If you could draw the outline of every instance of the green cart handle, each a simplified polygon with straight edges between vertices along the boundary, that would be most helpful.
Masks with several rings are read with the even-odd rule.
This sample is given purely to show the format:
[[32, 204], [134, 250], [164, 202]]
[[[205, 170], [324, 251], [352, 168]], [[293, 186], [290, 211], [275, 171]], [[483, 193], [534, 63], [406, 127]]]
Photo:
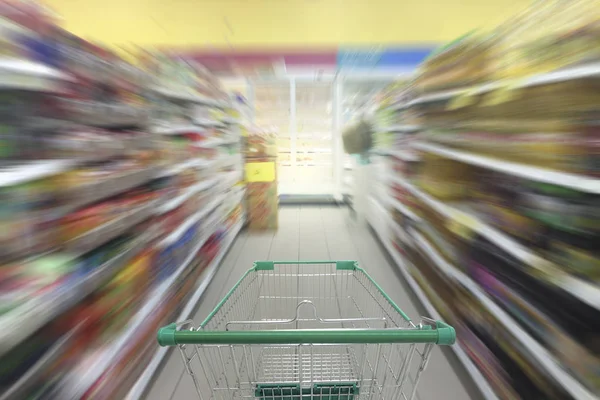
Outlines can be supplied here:
[[337, 270], [349, 270], [360, 269], [358, 266], [358, 262], [349, 260], [344, 261], [322, 260], [324, 261], [314, 260], [309, 261], [255, 261], [252, 269], [258, 271], [263, 270], [274, 270], [276, 265], [309, 265], [324, 264], [335, 265]]
[[177, 325], [173, 323], [159, 329], [157, 337], [160, 346], [171, 346], [184, 344], [220, 345], [243, 344], [310, 344], [314, 343], [323, 344], [350, 344], [363, 343], [367, 344], [388, 343], [434, 343], [440, 345], [451, 345], [455, 343], [456, 335], [454, 328], [440, 321], [435, 321], [435, 330], [430, 326], [424, 326], [414, 329], [362, 329], [358, 330], [348, 329], [332, 329], [320, 330], [316, 329], [302, 330], [239, 331], [199, 331], [177, 330]]

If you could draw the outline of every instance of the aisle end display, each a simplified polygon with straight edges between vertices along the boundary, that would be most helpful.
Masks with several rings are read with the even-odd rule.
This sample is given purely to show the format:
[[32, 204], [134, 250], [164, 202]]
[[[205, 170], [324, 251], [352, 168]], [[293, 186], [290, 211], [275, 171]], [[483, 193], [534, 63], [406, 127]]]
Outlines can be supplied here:
[[278, 229], [278, 210], [279, 204], [277, 171], [276, 134], [264, 131], [257, 128], [248, 133], [245, 152], [245, 177], [247, 188], [246, 200], [248, 213], [248, 229]]

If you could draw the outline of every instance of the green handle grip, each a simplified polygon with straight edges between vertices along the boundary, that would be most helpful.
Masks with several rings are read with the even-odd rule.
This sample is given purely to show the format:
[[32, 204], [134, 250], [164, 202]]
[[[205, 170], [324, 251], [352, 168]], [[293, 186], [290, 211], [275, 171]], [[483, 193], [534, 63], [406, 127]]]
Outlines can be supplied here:
[[328, 260], [324, 261], [315, 260], [311, 261], [254, 261], [254, 270], [274, 270], [275, 265], [281, 264], [302, 265], [329, 264], [335, 264], [337, 270], [354, 270], [359, 264], [355, 261], [336, 261]]
[[171, 324], [159, 329], [157, 337], [160, 346], [172, 346], [180, 344], [203, 344], [207, 345], [228, 344], [309, 344], [313, 343], [344, 344], [363, 343], [367, 344], [388, 343], [435, 343], [439, 345], [451, 345], [455, 343], [456, 336], [454, 328], [440, 321], [436, 321], [436, 329], [429, 328], [404, 330], [398, 329], [386, 329], [382, 330], [366, 329], [357, 330], [347, 329], [305, 330], [240, 331], [178, 331], [175, 324]]

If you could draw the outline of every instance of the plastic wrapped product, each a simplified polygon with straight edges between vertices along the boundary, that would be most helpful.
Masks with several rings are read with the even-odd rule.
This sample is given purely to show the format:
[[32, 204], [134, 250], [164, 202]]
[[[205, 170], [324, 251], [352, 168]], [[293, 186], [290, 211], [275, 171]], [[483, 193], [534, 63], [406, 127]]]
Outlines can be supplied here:
[[348, 154], [364, 154], [373, 147], [373, 128], [372, 124], [364, 120], [360, 120], [357, 124], [349, 126], [344, 130], [342, 134], [344, 149]]

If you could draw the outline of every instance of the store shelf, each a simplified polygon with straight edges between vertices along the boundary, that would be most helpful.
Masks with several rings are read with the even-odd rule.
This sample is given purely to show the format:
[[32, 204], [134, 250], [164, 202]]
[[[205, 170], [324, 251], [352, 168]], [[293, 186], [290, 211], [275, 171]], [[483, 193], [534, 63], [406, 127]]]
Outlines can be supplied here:
[[[429, 314], [429, 317], [440, 320], [444, 320], [429, 300], [418, 284], [411, 275], [400, 255], [393, 247], [390, 243], [388, 239], [375, 229], [375, 225], [369, 221], [369, 223], [390, 256], [415, 294]], [[465, 368], [482, 394], [483, 398], [487, 400], [498, 400], [498, 398], [486, 379], [481, 373], [468, 356], [459, 343], [455, 343], [451, 348]]]
[[60, 89], [60, 81], [69, 81], [73, 79], [72, 77], [46, 65], [31, 61], [21, 59], [9, 58], [0, 58], [0, 89], [13, 89], [37, 91], [46, 91], [53, 92]]
[[383, 133], [383, 132], [387, 132], [408, 133], [412, 133], [420, 131], [422, 129], [420, 126], [416, 125], [390, 125], [392, 126], [380, 127], [376, 129], [376, 130]]
[[[198, 302], [206, 290], [209, 284], [213, 278], [219, 266], [229, 250], [244, 224], [243, 219], [233, 228], [224, 241], [218, 254], [208, 267], [203, 272], [199, 280], [200, 283], [185, 305], [182, 311], [174, 321], [182, 321], [187, 320], [195, 309]], [[141, 375], [132, 387], [125, 398], [127, 400], [137, 400], [142, 399], [155, 374], [171, 347], [159, 347]]]
[[157, 174], [163, 169], [161, 166], [153, 166], [143, 169], [138, 169], [131, 171], [97, 182], [92, 182], [72, 188], [66, 193], [64, 193], [64, 198], [68, 199], [68, 203], [63, 209], [63, 213], [69, 213], [79, 208], [113, 196], [144, 184], [156, 178]]
[[214, 177], [216, 178], [207, 179], [185, 189], [182, 194], [175, 197], [155, 209], [156, 214], [163, 214], [172, 210], [178, 207], [194, 195], [200, 192], [208, 189], [216, 185], [219, 181], [219, 177]]
[[242, 173], [239, 171], [230, 171], [232, 172], [227, 172], [223, 173], [223, 177], [219, 186], [223, 191], [227, 190], [231, 188], [237, 184], [242, 180]]
[[536, 275], [543, 277], [548, 282], [564, 290], [585, 303], [600, 310], [600, 287], [564, 272], [516, 241], [497, 229], [490, 226], [476, 217], [444, 204], [438, 200], [420, 190], [406, 181], [399, 178], [394, 178], [394, 182], [400, 184], [443, 216], [463, 226], [468, 230], [478, 233], [520, 261], [536, 270]]
[[190, 92], [187, 87], [182, 87], [177, 89], [173, 89], [160, 86], [155, 86], [151, 89], [168, 99], [176, 101], [190, 102], [213, 107], [218, 108], [222, 108], [226, 107], [226, 103], [221, 101], [217, 101], [195, 93]]
[[154, 214], [154, 210], [156, 206], [156, 202], [152, 201], [120, 216], [85, 233], [65, 243], [63, 248], [69, 255], [76, 256], [80, 256], [94, 249], [127, 232], [133, 227], [147, 219]]
[[174, 242], [180, 238], [188, 229], [196, 223], [204, 218], [216, 208], [225, 200], [224, 196], [219, 196], [210, 202], [204, 207], [199, 211], [191, 216], [182, 223], [178, 228], [173, 231], [166, 237], [160, 242], [159, 242], [157, 246], [160, 247], [168, 245]]
[[596, 194], [600, 194], [600, 179], [596, 179], [574, 174], [538, 167], [532, 166], [481, 156], [428, 143], [418, 143], [413, 145], [414, 148], [434, 154], [480, 167], [486, 168], [527, 179], [562, 186], [584, 192]]
[[242, 159], [240, 154], [234, 154], [232, 155], [225, 155], [210, 160], [202, 159], [197, 159], [187, 160], [169, 167], [167, 167], [159, 172], [156, 177], [165, 177], [174, 175], [179, 173], [186, 169], [191, 168], [203, 169], [212, 168], [224, 168], [233, 165], [237, 162], [241, 163]]
[[196, 147], [207, 148], [213, 148], [221, 146], [235, 144], [239, 142], [240, 138], [238, 137], [233, 137], [229, 138], [213, 138], [198, 142], [194, 143]]
[[407, 207], [401, 203], [397, 200], [392, 198], [388, 198], [388, 203], [394, 208], [417, 223], [422, 223], [423, 221], [422, 219]]
[[221, 120], [221, 121], [226, 124], [233, 125], [242, 125], [242, 124], [241, 120], [235, 118], [227, 117], [226, 117]]
[[6, 167], [2, 167], [0, 170], [0, 187], [5, 187], [45, 178], [62, 173], [71, 169], [78, 165], [78, 162], [73, 160], [45, 160], [41, 161], [34, 161], [27, 163]]
[[231, 155], [222, 157], [216, 162], [216, 166], [220, 168], [230, 167], [231, 166], [242, 163], [243, 159], [240, 154], [233, 154], [235, 155]]
[[156, 177], [158, 178], [162, 177], [166, 177], [170, 176], [175, 175], [189, 168], [198, 168], [198, 169], [211, 167], [215, 165], [217, 160], [206, 160], [197, 158], [184, 161], [171, 166], [166, 167], [159, 172]]
[[64, 282], [52, 290], [40, 296], [31, 299], [25, 303], [4, 314], [0, 318], [0, 326], [11, 327], [0, 331], [0, 357], [12, 348], [22, 342], [32, 334], [59, 315], [75, 305], [82, 299], [104, 283], [142, 250], [154, 236], [151, 232], [140, 236], [127, 250], [98, 267], [91, 273], [76, 282]]
[[65, 334], [54, 343], [35, 364], [31, 367], [12, 385], [0, 395], [0, 400], [14, 400], [27, 398], [27, 395], [37, 388], [40, 381], [51, 367], [64, 355], [68, 348], [79, 327]]
[[493, 82], [469, 87], [437, 92], [421, 96], [411, 101], [397, 104], [390, 109], [399, 111], [416, 105], [440, 101], [445, 101], [461, 95], [470, 96], [474, 96], [484, 94], [497, 89], [504, 89], [506, 88], [517, 89], [582, 79], [600, 79], [600, 63], [588, 63], [590, 64], [563, 68], [555, 71], [533, 75], [512, 80], [501, 80]]
[[413, 152], [409, 151], [405, 151], [397, 149], [377, 149], [372, 151], [374, 154], [384, 156], [390, 156], [405, 161], [419, 161], [420, 159], [419, 155]]
[[0, 58], [0, 75], [7, 73], [16, 73], [29, 76], [33, 76], [52, 79], [67, 80], [72, 80], [73, 78], [66, 74], [58, 70], [37, 62], [14, 58]]
[[418, 232], [412, 231], [409, 233], [422, 250], [435, 264], [444, 274], [459, 282], [473, 294], [487, 309], [490, 313], [501, 322], [508, 332], [523, 344], [524, 348], [529, 349], [529, 353], [562, 387], [576, 399], [581, 400], [591, 400], [598, 398], [593, 394], [576, 379], [569, 374], [559, 365], [551, 354], [522, 328], [519, 323], [510, 316], [482, 291], [480, 287], [467, 276], [450, 264], [446, 262], [428, 242]]
[[76, 118], [77, 122], [83, 124], [96, 127], [109, 128], [135, 127], [144, 126], [148, 123], [148, 114], [145, 108], [120, 104], [109, 104], [93, 102], [89, 102], [85, 103], [81, 102], [77, 107], [84, 108]]
[[228, 126], [226, 124], [220, 121], [208, 119], [195, 119], [194, 122], [197, 126], [205, 127], [226, 128]]
[[[180, 276], [188, 267], [206, 241], [217, 229], [219, 225], [216, 225], [203, 236], [185, 260], [172, 275], [152, 290], [148, 295], [142, 307], [129, 322], [121, 334], [103, 350], [101, 355], [90, 365], [86, 366], [83, 376], [81, 371], [74, 371], [74, 376], [71, 377], [71, 383], [68, 387], [68, 392], [67, 398], [79, 398], [104, 374], [107, 369], [116, 364], [125, 347], [134, 339], [136, 332], [151, 315], [153, 311], [159, 308], [161, 303], [166, 299], [166, 294], [170, 292], [173, 286]], [[215, 269], [217, 264], [211, 266]]]
[[175, 125], [177, 126], [162, 127], [158, 127], [153, 130], [153, 133], [160, 135], [178, 135], [192, 133], [197, 133], [201, 134], [205, 131], [203, 128], [196, 125]]
[[[482, 211], [482, 199], [471, 197], [456, 200], [436, 194], [435, 183], [444, 177], [460, 175], [460, 171], [448, 171], [447, 165], [452, 164], [508, 177], [516, 181], [558, 189], [537, 199], [540, 207], [557, 204], [574, 207], [586, 199], [592, 201], [600, 196], [600, 178], [584, 170], [537, 162], [526, 157], [514, 158], [501, 150], [486, 154], [473, 146], [458, 146], [469, 139], [451, 132], [443, 141], [426, 135], [416, 143], [406, 143], [402, 150], [416, 150], [425, 164], [412, 181], [404, 178], [405, 174], [390, 174], [383, 167], [390, 166], [378, 157], [370, 193], [382, 201], [387, 194], [377, 186], [388, 182], [391, 186], [401, 185], [412, 199], [435, 214], [436, 227], [419, 211], [422, 221], [410, 215], [415, 208], [389, 201], [399, 212], [391, 226], [381, 225], [384, 217], [370, 218], [379, 236], [389, 236], [394, 242], [385, 243], [392, 254], [396, 245], [416, 284], [407, 279], [423, 303], [435, 305], [452, 322], [464, 327], [463, 356], [471, 361], [498, 396], [547, 397], [554, 396], [584, 400], [600, 399], [594, 380], [595, 356], [590, 352], [590, 362], [567, 360], [564, 354], [589, 347], [589, 335], [576, 333], [594, 331], [594, 312], [600, 312], [600, 283], [586, 273], [577, 271], [559, 260], [561, 250], [566, 249], [593, 263], [595, 253], [589, 246], [596, 238], [595, 232], [576, 228], [593, 217], [583, 217], [571, 222], [571, 229], [555, 230], [557, 219], [539, 212], [534, 225], [545, 234], [541, 244], [538, 237], [528, 238], [506, 227], [509, 218], [515, 224], [530, 214], [509, 203], [515, 194], [502, 189], [502, 182], [490, 183], [493, 190], [486, 200], [506, 205], [492, 216]], [[539, 72], [501, 79], [490, 79], [498, 72], [489, 60], [482, 61], [490, 68], [483, 79], [456, 85], [452, 78], [472, 56], [449, 44], [447, 49], [419, 67], [423, 80], [396, 83], [376, 97], [378, 116], [395, 115], [394, 123], [410, 124], [412, 113], [418, 113], [421, 131], [438, 127], [441, 120], [446, 121], [445, 127], [459, 129], [490, 118], [518, 124], [524, 118], [533, 124], [540, 107], [537, 97], [541, 91], [575, 93], [581, 87], [589, 87], [591, 97], [600, 82], [600, 61], [589, 58], [582, 52], [573, 52], [571, 65], [551, 70], [538, 68]], [[465, 255], [490, 261], [497, 269], [507, 263], [518, 270], [501, 280], [492, 291], [481, 276], [463, 267]], [[439, 289], [450, 295], [456, 289], [468, 295], [457, 304], [459, 308], [477, 307], [476, 319], [488, 326], [482, 330], [469, 322], [470, 315], [463, 315], [439, 294], [432, 276], [413, 265], [420, 258], [443, 277]], [[568, 104], [544, 104], [546, 115], [558, 124], [578, 129], [592, 121], [576, 121], [568, 115]], [[502, 50], [499, 44], [471, 37], [457, 40], [465, 46], [482, 46], [494, 53]], [[562, 313], [548, 315], [544, 302], [551, 303], [553, 294], [565, 299]], [[576, 99], [582, 111], [597, 108], [591, 98]], [[536, 321], [538, 313], [545, 328], [535, 333], [535, 323], [525, 321], [523, 310]], [[480, 183], [475, 175], [460, 184], [472, 190]], [[380, 125], [381, 142], [398, 136]], [[534, 7], [525, 12], [529, 21], [542, 22]], [[427, 77], [446, 82], [435, 89], [427, 88]], [[580, 201], [565, 199], [565, 192], [579, 193]], [[561, 347], [548, 336], [548, 331], [566, 343]], [[453, 233], [460, 243], [444, 240], [444, 234]], [[539, 136], [538, 142], [551, 146], [552, 138]], [[552, 29], [541, 39], [550, 40], [559, 32]], [[543, 62], [532, 54], [528, 62], [532, 65]], [[560, 46], [553, 42], [548, 45], [548, 51], [556, 51]], [[499, 35], [509, 39], [513, 33], [505, 30]], [[579, 145], [592, 152], [592, 142]], [[409, 257], [414, 247], [418, 252], [417, 259]], [[500, 337], [502, 341], [499, 349], [492, 342]], [[513, 300], [501, 299], [502, 290]], [[436, 67], [436, 63], [445, 67], [446, 74]], [[378, 99], [394, 99], [395, 104]], [[433, 157], [445, 162], [436, 164]], [[539, 132], [544, 132], [540, 119]]]
[[[48, 156], [62, 159], [32, 160], [26, 141], [15, 142], [14, 157], [5, 160], [0, 169], [0, 189], [15, 201], [24, 196], [22, 185], [31, 182], [47, 183], [42, 197], [51, 199], [53, 204], [27, 199], [31, 213], [23, 212], [11, 219], [21, 221], [24, 245], [13, 237], [4, 257], [20, 265], [6, 277], [27, 285], [25, 295], [8, 284], [1, 296], [10, 300], [0, 315], [0, 356], [11, 359], [11, 380], [1, 385], [0, 400], [35, 398], [79, 399], [100, 394], [88, 390], [110, 373], [127, 372], [122, 379], [132, 379], [131, 366], [117, 372], [114, 366], [127, 364], [130, 350], [139, 338], [139, 330], [155, 325], [171, 308], [185, 277], [196, 278], [202, 270], [194, 268], [201, 258], [212, 257], [222, 245], [229, 246], [234, 240], [223, 231], [238, 219], [238, 209], [225, 222], [222, 213], [242, 197], [236, 189], [223, 193], [219, 188], [233, 181], [233, 174], [218, 172], [241, 168], [231, 154], [238, 152], [240, 121], [229, 119], [227, 123], [202, 119], [194, 122], [195, 117], [209, 117], [214, 110], [222, 114], [233, 104], [209, 70], [202, 70], [167, 55], [153, 57], [151, 72], [143, 71], [121, 56], [112, 54], [110, 63], [100, 56], [105, 49], [81, 45], [80, 40], [52, 22], [48, 32], [33, 32], [8, 18], [0, 22], [8, 47], [47, 42], [49, 32], [59, 31], [70, 37], [63, 50], [81, 55], [71, 60], [52, 60], [56, 68], [30, 60], [0, 57], [0, 88], [29, 110], [32, 118], [17, 114], [15, 122], [27, 122], [42, 135], [47, 131], [68, 130], [73, 124], [82, 128], [67, 137], [61, 137], [61, 145], [69, 148], [68, 154], [55, 155], [52, 137], [40, 138], [40, 150]], [[48, 244], [45, 235], [24, 235], [39, 225], [50, 224], [57, 233], [68, 229], [78, 214], [114, 204], [113, 215], [106, 215], [91, 226]], [[177, 150], [168, 145], [176, 139], [192, 147], [194, 138], [184, 133], [205, 134], [224, 136], [214, 141], [213, 160], [176, 158]], [[156, 252], [156, 245], [162, 240], [180, 245], [175, 264], [166, 266], [160, 274], [152, 269], [163, 255]], [[48, 117], [40, 108], [48, 96], [45, 91], [71, 111], [65, 118]], [[183, 211], [182, 206], [197, 206], [184, 215], [193, 214], [172, 232], [165, 214], [172, 210]], [[117, 292], [122, 294], [135, 287], [137, 291], [130, 296], [135, 302], [121, 302], [106, 318], [101, 312]], [[181, 188], [174, 179], [154, 180], [182, 173], [195, 176], [192, 188]], [[205, 89], [173, 81], [173, 71], [191, 81], [207, 81]], [[173, 160], [173, 165], [165, 165], [165, 160], [146, 160], [157, 152]], [[186, 301], [196, 289], [194, 280], [185, 285]], [[82, 339], [92, 340], [83, 351], [71, 351]], [[45, 10], [34, 10], [33, 20], [48, 20]], [[97, 328], [93, 338], [81, 329], [89, 322]], [[126, 98], [128, 93], [146, 94], [146, 101]], [[162, 122], [154, 132], [148, 130], [157, 115]], [[147, 338], [141, 352], [158, 345]], [[93, 92], [107, 92], [102, 101], [94, 100]], [[200, 265], [215, 271], [217, 267], [206, 260]], [[140, 191], [145, 193], [152, 201], [139, 201]], [[85, 89], [76, 85], [81, 78], [86, 81]], [[153, 355], [148, 351], [140, 354], [146, 360]], [[178, 196], [160, 196], [170, 190]], [[8, 203], [4, 213], [15, 211]], [[68, 325], [76, 320], [77, 328]], [[118, 386], [128, 391], [131, 386]], [[35, 221], [24, 220], [33, 215]]]
[[393, 222], [392, 223], [390, 227], [391, 232], [397, 236], [402, 242], [404, 244], [411, 247], [414, 247], [414, 243], [410, 236], [406, 233], [406, 231], [397, 224]]
[[228, 195], [224, 200], [224, 204], [228, 204], [231, 205], [231, 210], [236, 207], [243, 202], [246, 191], [245, 188], [239, 187], [233, 187], [231, 191]]
[[[33, 161], [7, 166], [0, 167], [0, 187], [7, 187], [46, 178], [63, 173], [90, 162], [105, 160], [118, 155], [123, 154], [125, 148], [137, 146], [135, 139], [124, 144], [124, 148], [119, 148], [108, 150], [102, 150], [99, 154], [77, 159], [43, 160]], [[141, 175], [145, 175], [145, 172], [141, 172], [138, 170], [114, 178], [118, 186], [120, 180], [128, 180], [128, 177], [135, 180], [139, 177], [141, 181], [151, 179], [151, 175], [144, 179]], [[160, 171], [160, 167], [150, 167], [150, 170]], [[85, 185], [86, 189], [93, 185]]]

